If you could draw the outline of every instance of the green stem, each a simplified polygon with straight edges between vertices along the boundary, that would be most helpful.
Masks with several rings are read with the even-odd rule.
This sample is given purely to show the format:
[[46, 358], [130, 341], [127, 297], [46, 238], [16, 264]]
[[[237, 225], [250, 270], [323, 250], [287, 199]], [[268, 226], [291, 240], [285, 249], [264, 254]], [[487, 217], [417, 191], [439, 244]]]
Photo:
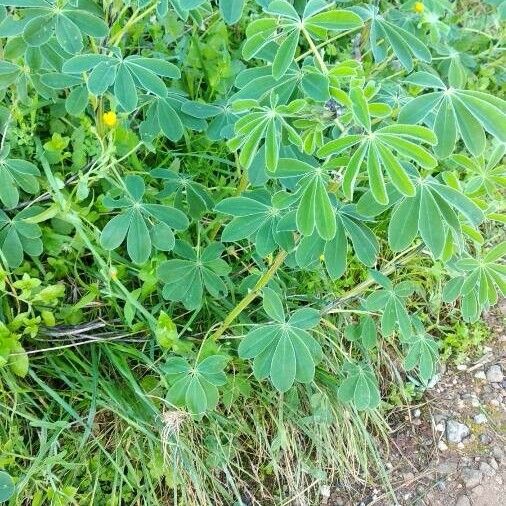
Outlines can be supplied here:
[[305, 28], [302, 28], [302, 32], [307, 41], [312, 52], [319, 64], [321, 68], [324, 73], [328, 73], [328, 69], [322, 57], [313, 41], [311, 37]]
[[[346, 292], [343, 296], [329, 304], [322, 312], [324, 314], [329, 314], [338, 312], [342, 311], [335, 308], [337, 306], [349, 300], [357, 297], [363, 293], [369, 288], [377, 282], [371, 277]], [[404, 265], [415, 257], [423, 246], [421, 245], [417, 245], [399, 255], [386, 264], [386, 265], [380, 272], [386, 276], [390, 275], [393, 272], [401, 265]]]
[[232, 310], [227, 316], [217, 330], [211, 335], [210, 339], [215, 341], [219, 339], [229, 327], [232, 323], [249, 305], [259, 294], [260, 292], [268, 283], [273, 277], [286, 258], [288, 254], [286, 251], [280, 251], [277, 255], [269, 269], [260, 277], [255, 286]]

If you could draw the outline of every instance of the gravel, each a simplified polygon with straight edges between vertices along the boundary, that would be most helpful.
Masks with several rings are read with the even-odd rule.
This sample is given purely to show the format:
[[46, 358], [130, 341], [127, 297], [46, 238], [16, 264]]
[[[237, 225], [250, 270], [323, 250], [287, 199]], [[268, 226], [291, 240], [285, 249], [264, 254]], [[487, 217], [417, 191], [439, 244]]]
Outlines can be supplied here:
[[464, 424], [457, 421], [457, 420], [449, 419], [446, 424], [446, 437], [448, 442], [457, 444], [463, 442], [461, 441], [470, 434], [470, 430], [468, 426]]
[[504, 376], [500, 365], [493, 365], [487, 369], [486, 376], [487, 381], [491, 382], [492, 383], [502, 383]]
[[481, 471], [470, 468], [466, 468], [461, 472], [461, 476], [464, 483], [466, 489], [472, 489], [478, 486], [481, 481], [483, 476]]

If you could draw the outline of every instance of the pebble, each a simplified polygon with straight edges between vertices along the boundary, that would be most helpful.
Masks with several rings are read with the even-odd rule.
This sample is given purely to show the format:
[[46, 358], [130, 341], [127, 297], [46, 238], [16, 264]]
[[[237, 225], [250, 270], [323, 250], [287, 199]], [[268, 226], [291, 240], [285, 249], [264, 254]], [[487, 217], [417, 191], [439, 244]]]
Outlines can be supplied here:
[[445, 461], [447, 462], [443, 462], [439, 463], [436, 469], [437, 473], [438, 473], [445, 476], [453, 474], [457, 472], [458, 468], [458, 462], [454, 461]]
[[472, 491], [472, 493], [473, 495], [478, 497], [484, 494], [484, 489], [483, 485], [477, 485]]
[[479, 470], [485, 475], [489, 477], [491, 477], [495, 476], [496, 472], [494, 468], [489, 464], [486, 462], [482, 462], [480, 465]]
[[478, 379], [482, 380], [486, 380], [486, 375], [484, 371], [482, 370], [478, 370], [474, 375], [475, 378]]
[[413, 411], [413, 415], [416, 419], [417, 418], [421, 416], [421, 410], [418, 408]]
[[449, 443], [460, 443], [466, 437], [471, 433], [468, 426], [455, 420], [451, 419], [446, 424], [446, 437]]
[[491, 458], [490, 460], [490, 464], [493, 469], [498, 470], [499, 466], [497, 462], [494, 458]]
[[444, 451], [448, 450], [448, 446], [441, 440], [438, 444], [438, 448], [440, 451]]
[[501, 464], [505, 462], [505, 455], [503, 450], [499, 447], [494, 447], [492, 450], [492, 454], [495, 459]]
[[455, 506], [471, 506], [471, 503], [469, 498], [465, 495], [460, 495], [455, 504]]
[[489, 445], [492, 441], [492, 437], [487, 434], [482, 434], [480, 437], [480, 442], [486, 445]]
[[503, 381], [504, 377], [502, 370], [500, 365], [494, 365], [490, 367], [489, 367], [486, 373], [486, 378], [489, 382], [494, 383], [500, 383]]
[[403, 474], [403, 478], [405, 483], [408, 483], [414, 480], [415, 479], [415, 475], [411, 472], [408, 472]]
[[466, 488], [468, 489], [472, 489], [479, 485], [482, 479], [482, 473], [478, 470], [470, 468], [466, 468], [461, 472], [461, 476]]
[[445, 430], [445, 424], [443, 423], [438, 423], [435, 427], [436, 431], [440, 432], [444, 432]]
[[480, 413], [474, 416], [474, 422], [477, 424], [485, 424], [487, 421], [487, 416], [482, 413]]
[[467, 365], [465, 364], [458, 364], [456, 367], [456, 369], [460, 371], [464, 371], [467, 370]]

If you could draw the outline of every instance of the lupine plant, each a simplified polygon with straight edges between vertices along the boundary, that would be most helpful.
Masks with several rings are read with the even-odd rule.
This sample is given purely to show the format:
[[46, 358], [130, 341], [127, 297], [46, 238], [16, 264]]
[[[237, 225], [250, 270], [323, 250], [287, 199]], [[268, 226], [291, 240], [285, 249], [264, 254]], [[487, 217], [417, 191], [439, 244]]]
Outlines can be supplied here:
[[[452, 2], [290, 0], [0, 0], [0, 90], [2, 95], [0, 169], [0, 254], [2, 290], [0, 365], [22, 376], [28, 373], [17, 358], [38, 345], [15, 321], [22, 312], [28, 318], [50, 311], [40, 328], [93, 320], [100, 305], [111, 325], [151, 336], [150, 366], [144, 362], [131, 374], [156, 374], [160, 395], [171, 407], [201, 418], [219, 409], [236, 380], [264, 387], [281, 399], [296, 391], [317, 393], [358, 412], [377, 409], [390, 387], [377, 373], [382, 354], [400, 351], [401, 376], [427, 385], [438, 371], [438, 317], [428, 298], [472, 323], [506, 294], [505, 243], [499, 241], [505, 177], [506, 103], [500, 96], [501, 81], [492, 65], [485, 81], [480, 75], [480, 54], [464, 43], [465, 33], [452, 25]], [[78, 313], [20, 297], [17, 280], [38, 274], [52, 283], [69, 285], [67, 303], [75, 305], [89, 282], [98, 298], [80, 304]], [[489, 15], [495, 20], [502, 14], [489, 5]], [[438, 284], [428, 281], [438, 271]]]

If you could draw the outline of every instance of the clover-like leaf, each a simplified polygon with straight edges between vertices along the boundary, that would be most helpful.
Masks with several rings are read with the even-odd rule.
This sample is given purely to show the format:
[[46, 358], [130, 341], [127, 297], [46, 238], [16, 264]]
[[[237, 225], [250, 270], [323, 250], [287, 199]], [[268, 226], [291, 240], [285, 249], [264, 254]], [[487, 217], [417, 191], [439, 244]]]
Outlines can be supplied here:
[[417, 72], [407, 77], [406, 82], [425, 88], [432, 88], [436, 90], [429, 93], [419, 95], [404, 105], [399, 114], [399, 121], [405, 123], [415, 123], [425, 122], [432, 126], [438, 141], [434, 149], [439, 158], [445, 158], [451, 155], [455, 148], [457, 140], [461, 138], [467, 148], [473, 155], [477, 156], [484, 152], [486, 144], [485, 130], [502, 142], [506, 143], [506, 101], [500, 98], [481, 91], [460, 89], [448, 86], [436, 75], [426, 72]]
[[40, 214], [43, 209], [37, 206], [28, 207], [19, 212], [11, 219], [5, 212], [0, 209], [0, 248], [6, 260], [9, 267], [18, 267], [23, 261], [24, 253], [35, 257], [41, 255], [43, 249], [43, 245], [41, 239], [42, 233], [40, 227], [36, 223], [32, 223], [30, 219]]
[[165, 283], [162, 293], [163, 297], [168, 300], [181, 301], [186, 308], [192, 310], [201, 306], [204, 293], [204, 289], [217, 299], [225, 297], [228, 293], [226, 281], [231, 268], [221, 257], [225, 247], [220, 243], [212, 243], [205, 248], [195, 250], [187, 242], [178, 241], [174, 252], [184, 259], [173, 259], [163, 262], [158, 269], [158, 277]]
[[415, 331], [412, 335], [402, 340], [407, 345], [407, 353], [404, 360], [404, 366], [407, 371], [417, 368], [421, 379], [427, 384], [436, 374], [439, 357], [438, 353], [439, 345], [437, 341], [425, 331], [424, 327], [418, 319], [413, 320]]
[[506, 293], [506, 267], [503, 261], [506, 255], [506, 240], [485, 252], [478, 258], [463, 258], [453, 263], [452, 267], [457, 274], [445, 286], [443, 292], [443, 301], [452, 302], [461, 296], [461, 310], [464, 320], [468, 322], [476, 322], [484, 310], [497, 303], [499, 296], [505, 297]]
[[102, 231], [100, 239], [101, 245], [107, 250], [111, 251], [116, 249], [127, 239], [127, 251], [131, 259], [137, 264], [141, 264], [147, 261], [151, 253], [153, 245], [156, 249], [164, 251], [171, 251], [175, 244], [174, 230], [185, 230], [189, 224], [187, 216], [179, 210], [169, 206], [144, 202], [145, 186], [143, 179], [139, 176], [130, 175], [125, 177], [123, 181], [124, 188], [119, 198], [115, 199], [109, 196], [104, 199], [104, 205], [111, 209], [119, 209], [123, 211], [110, 220]]
[[390, 336], [397, 328], [402, 336], [410, 336], [412, 329], [411, 320], [408, 312], [406, 308], [406, 299], [411, 295], [414, 290], [413, 284], [408, 281], [403, 281], [395, 285], [390, 284], [371, 293], [366, 299], [365, 304], [368, 310], [375, 311], [382, 311], [381, 324], [381, 331], [384, 336]]
[[189, 365], [188, 361], [181, 357], [170, 357], [162, 367], [162, 369], [171, 385], [167, 395], [167, 400], [176, 406], [186, 407], [192, 415], [200, 415], [215, 408], [219, 400], [219, 394], [218, 387], [227, 384], [227, 377], [224, 371], [228, 361], [227, 357], [223, 355], [211, 355], [200, 362], [193, 367]]
[[314, 379], [316, 365], [322, 360], [322, 348], [307, 330], [317, 325], [319, 321], [319, 312], [310, 308], [299, 309], [292, 313], [287, 321], [281, 300], [274, 291], [266, 289], [264, 293], [264, 309], [269, 316], [274, 319], [274, 323], [255, 326], [241, 341], [238, 351], [240, 358], [253, 359], [253, 372], [258, 380], [269, 378], [276, 389], [281, 392], [286, 392], [293, 386], [294, 382], [309, 383]]
[[360, 411], [374, 409], [380, 404], [380, 393], [376, 376], [369, 365], [347, 362], [342, 369], [347, 373], [347, 377], [343, 380], [338, 390], [338, 395], [341, 401], [352, 404]]

